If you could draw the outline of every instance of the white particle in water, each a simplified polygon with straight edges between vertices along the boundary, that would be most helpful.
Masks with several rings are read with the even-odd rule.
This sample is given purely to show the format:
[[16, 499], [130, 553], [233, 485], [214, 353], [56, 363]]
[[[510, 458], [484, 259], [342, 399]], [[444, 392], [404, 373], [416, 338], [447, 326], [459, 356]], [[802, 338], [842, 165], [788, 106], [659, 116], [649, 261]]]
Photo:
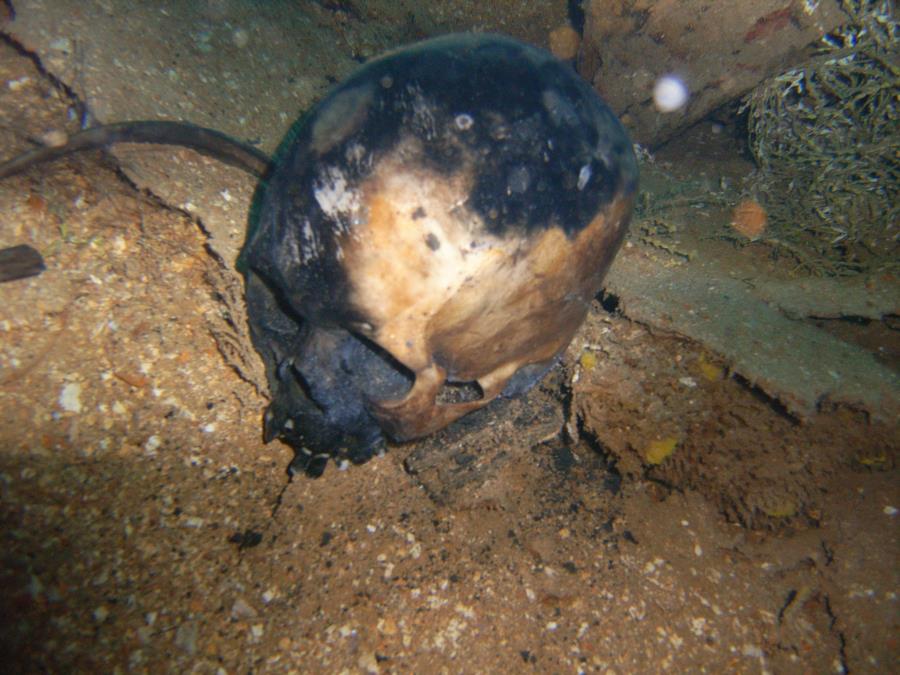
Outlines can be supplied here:
[[473, 125], [474, 121], [471, 115], [467, 114], [460, 114], [455, 117], [455, 123], [458, 129], [462, 131], [466, 131], [470, 129]]
[[673, 112], [681, 108], [687, 103], [688, 97], [688, 89], [681, 79], [673, 75], [666, 75], [659, 78], [654, 86], [653, 95], [654, 103], [657, 109], [661, 112]]

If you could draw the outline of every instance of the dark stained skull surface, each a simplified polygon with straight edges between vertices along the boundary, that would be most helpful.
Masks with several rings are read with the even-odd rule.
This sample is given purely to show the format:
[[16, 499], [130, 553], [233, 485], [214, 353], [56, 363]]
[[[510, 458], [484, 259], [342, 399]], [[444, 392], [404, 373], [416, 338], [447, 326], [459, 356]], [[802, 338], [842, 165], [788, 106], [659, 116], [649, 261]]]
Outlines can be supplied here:
[[389, 439], [403, 441], [427, 435], [500, 396], [519, 395], [539, 379], [571, 341], [623, 239], [637, 182], [637, 167], [629, 137], [609, 108], [573, 70], [544, 51], [498, 36], [467, 34], [436, 38], [388, 54], [362, 67], [301, 119], [282, 148], [241, 256], [253, 339], [266, 364], [273, 400], [266, 414], [266, 440], [280, 438], [297, 450], [293, 468], [319, 475], [329, 457], [364, 462]]

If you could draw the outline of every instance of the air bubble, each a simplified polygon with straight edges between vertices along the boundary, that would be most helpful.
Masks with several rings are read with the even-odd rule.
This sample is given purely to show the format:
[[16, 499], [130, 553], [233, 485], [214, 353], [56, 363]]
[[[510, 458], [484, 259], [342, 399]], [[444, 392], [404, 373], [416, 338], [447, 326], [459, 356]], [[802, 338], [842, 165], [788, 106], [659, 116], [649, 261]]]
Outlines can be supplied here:
[[661, 112], [673, 112], [683, 107], [688, 102], [688, 91], [687, 87], [681, 79], [673, 75], [666, 75], [658, 79], [654, 87], [653, 94], [654, 103], [657, 109]]
[[470, 129], [473, 125], [474, 121], [471, 115], [463, 113], [465, 114], [460, 114], [455, 117], [455, 123], [458, 129], [462, 131], [466, 131]]

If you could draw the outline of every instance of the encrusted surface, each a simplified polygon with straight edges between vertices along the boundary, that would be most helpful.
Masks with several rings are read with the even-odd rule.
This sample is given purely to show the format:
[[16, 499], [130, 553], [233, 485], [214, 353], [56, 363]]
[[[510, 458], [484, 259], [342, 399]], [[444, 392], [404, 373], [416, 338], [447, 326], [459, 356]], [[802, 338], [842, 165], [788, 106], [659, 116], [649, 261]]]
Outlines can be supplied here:
[[[443, 667], [449, 671], [654, 672], [660, 671], [781, 672], [888, 671], [896, 658], [897, 570], [896, 433], [840, 406], [797, 426], [764, 397], [728, 377], [724, 362], [695, 343], [595, 310], [563, 364], [522, 408], [485, 409], [481, 427], [390, 450], [385, 457], [314, 480], [286, 480], [290, 450], [258, 438], [264, 399], [223, 360], [208, 327], [239, 320], [218, 297], [230, 284], [212, 283], [204, 237], [190, 221], [131, 190], [106, 164], [89, 155], [0, 183], [0, 244], [29, 243], [42, 252], [49, 269], [38, 277], [0, 286], [0, 494], [2, 652], [6, 670], [66, 672], [424, 672]], [[63, 124], [66, 104], [27, 61], [0, 51], [2, 147], [24, 148], [23, 135], [38, 136]], [[670, 244], [767, 278], [778, 269], [753, 246], [737, 249], [705, 237]], [[847, 322], [844, 336], [896, 365], [889, 322], [873, 321], [866, 328]], [[690, 139], [672, 150], [694, 178], [712, 169], [710, 148]], [[690, 223], [727, 225], [727, 213], [690, 211]], [[746, 483], [733, 478], [753, 467], [762, 473]], [[653, 250], [661, 266], [681, 259]]]

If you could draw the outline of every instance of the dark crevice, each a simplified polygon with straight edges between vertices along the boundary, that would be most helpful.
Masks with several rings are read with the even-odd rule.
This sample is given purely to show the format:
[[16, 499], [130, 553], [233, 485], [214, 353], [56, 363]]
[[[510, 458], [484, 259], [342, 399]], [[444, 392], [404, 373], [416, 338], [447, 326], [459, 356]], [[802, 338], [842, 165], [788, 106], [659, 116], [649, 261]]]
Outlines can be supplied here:
[[604, 309], [611, 314], [616, 315], [622, 315], [620, 307], [620, 297], [603, 289], [596, 297], [596, 298]]
[[612, 495], [618, 495], [621, 489], [623, 478], [621, 473], [616, 463], [616, 457], [603, 446], [594, 435], [588, 432], [583, 428], [581, 418], [577, 420], [578, 435], [582, 443], [599, 457], [600, 457], [604, 465], [605, 473], [603, 480], [603, 487]]
[[680, 495], [683, 495], [687, 493], [687, 488], [678, 485], [666, 479], [652, 475], [648, 472], [652, 471], [652, 466], [645, 471], [644, 479], [648, 482], [656, 485], [662, 488], [669, 494], [676, 493]]
[[326, 10], [333, 13], [342, 13], [356, 20], [361, 20], [362, 16], [354, 3], [347, 0], [316, 0], [316, 3]]
[[863, 316], [853, 315], [843, 315], [839, 317], [833, 317], [809, 315], [808, 318], [815, 322], [823, 324], [830, 321], [837, 322], [843, 322], [850, 325], [869, 326], [874, 320]]
[[[22, 56], [31, 60], [37, 70], [46, 79], [69, 100], [71, 106], [83, 129], [89, 116], [89, 112], [86, 104], [76, 93], [74, 89], [47, 70], [43, 65], [38, 55], [34, 52], [29, 50], [21, 43], [9, 34], [4, 32], [0, 32], [0, 40], [11, 47]], [[4, 0], [5, 4], [14, 15], [14, 12], [8, 0]]]
[[739, 384], [754, 396], [755, 399], [771, 408], [774, 412], [796, 425], [800, 424], [801, 420], [794, 414], [782, 403], [768, 394], [759, 387], [743, 376], [733, 371], [730, 376]]
[[882, 319], [882, 323], [886, 326], [887, 329], [894, 331], [900, 331], [900, 315], [891, 313], [883, 315]]
[[878, 361], [896, 372], [900, 370], [900, 338], [897, 334], [898, 330], [896, 315], [886, 314], [879, 319], [875, 319], [857, 315], [846, 315], [838, 317], [824, 317], [811, 315], [806, 317], [806, 322], [835, 338], [854, 347], [867, 351]]
[[[566, 445], [569, 446], [573, 445], [577, 439], [573, 439], [570, 435], [567, 421], [573, 419], [573, 412], [574, 394], [569, 376], [559, 379], [561, 380], [559, 385], [549, 390], [561, 407], [563, 423], [560, 435]], [[579, 416], [575, 416], [578, 436], [582, 436], [582, 422]]]
[[834, 561], [834, 554], [833, 550], [829, 548], [826, 542], [823, 539], [820, 544], [822, 549], [825, 556], [825, 563], [826, 567], [831, 565]]
[[797, 597], [798, 593], [796, 589], [791, 589], [787, 594], [785, 600], [779, 610], [777, 616], [777, 621], [780, 626], [783, 622], [785, 613]]
[[573, 29], [580, 35], [583, 35], [585, 22], [585, 11], [583, 5], [583, 0], [568, 0], [567, 5], [567, 12], [568, 20]]
[[[837, 630], [836, 633], [839, 643], [839, 657], [842, 670], [841, 671], [844, 675], [848, 675], [851, 673], [848, 662], [846, 647], [847, 647], [846, 638], [842, 631]], [[829, 630], [835, 632], [835, 627], [837, 623], [837, 618], [831, 605], [829, 595], [824, 595], [824, 605], [830, 621], [829, 626]]]

